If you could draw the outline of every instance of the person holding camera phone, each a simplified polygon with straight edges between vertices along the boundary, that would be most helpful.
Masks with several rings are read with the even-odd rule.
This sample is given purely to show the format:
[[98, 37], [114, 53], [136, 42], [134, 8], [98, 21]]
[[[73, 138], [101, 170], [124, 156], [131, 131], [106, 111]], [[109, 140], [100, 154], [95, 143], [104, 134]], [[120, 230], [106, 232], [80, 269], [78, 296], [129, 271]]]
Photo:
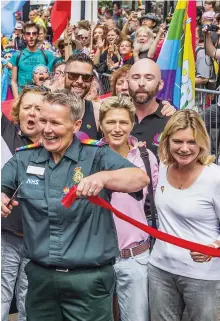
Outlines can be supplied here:
[[220, 48], [217, 48], [213, 45], [210, 32], [213, 31], [215, 31], [219, 37], [220, 35], [220, 24], [216, 25], [211, 25], [213, 24], [204, 26], [203, 31], [205, 35], [205, 47], [207, 55], [217, 60], [220, 60]]
[[137, 30], [140, 25], [138, 18], [138, 13], [134, 11], [132, 11], [128, 18], [126, 23], [124, 25], [122, 31], [122, 36], [125, 37], [129, 35], [133, 41], [134, 39], [136, 30]]
[[[220, 22], [219, 17], [220, 19], [220, 14], [218, 14], [215, 18], [218, 24], [214, 25], [207, 25], [202, 29], [205, 37], [204, 45], [205, 47], [206, 54], [212, 58], [217, 60], [218, 63], [220, 63], [220, 45], [219, 47], [220, 41]], [[211, 117], [211, 123], [213, 127], [211, 128], [219, 128], [220, 124], [220, 115], [219, 111], [220, 105], [220, 95], [216, 96], [216, 102], [209, 107], [211, 108], [206, 109], [204, 114], [203, 117], [205, 121], [207, 129], [210, 130], [210, 125], [209, 120]], [[216, 28], [216, 33], [218, 36], [218, 40], [216, 48], [213, 44], [211, 36], [211, 31]], [[220, 74], [218, 71], [218, 74], [216, 82], [216, 90], [220, 91]], [[213, 150], [215, 151], [213, 146]], [[217, 103], [217, 108], [216, 106]]]

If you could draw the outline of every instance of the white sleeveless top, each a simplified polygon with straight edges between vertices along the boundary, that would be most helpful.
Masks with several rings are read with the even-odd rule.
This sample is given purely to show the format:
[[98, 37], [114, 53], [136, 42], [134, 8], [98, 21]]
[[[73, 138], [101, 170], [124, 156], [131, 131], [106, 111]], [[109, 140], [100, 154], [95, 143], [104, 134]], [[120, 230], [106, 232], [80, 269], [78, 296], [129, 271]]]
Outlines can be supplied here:
[[[220, 167], [214, 164], [205, 167], [193, 185], [184, 190], [177, 189], [171, 186], [167, 180], [167, 166], [160, 164], [158, 185], [156, 190], [155, 201], [158, 213], [160, 230], [175, 236], [191, 241], [206, 245], [210, 244], [217, 240], [220, 240]], [[194, 262], [190, 255], [190, 251], [159, 240], [157, 240], [154, 246], [149, 262], [154, 266], [171, 273], [192, 278], [206, 280], [220, 280], [220, 258], [213, 258], [210, 262], [198, 263]]]

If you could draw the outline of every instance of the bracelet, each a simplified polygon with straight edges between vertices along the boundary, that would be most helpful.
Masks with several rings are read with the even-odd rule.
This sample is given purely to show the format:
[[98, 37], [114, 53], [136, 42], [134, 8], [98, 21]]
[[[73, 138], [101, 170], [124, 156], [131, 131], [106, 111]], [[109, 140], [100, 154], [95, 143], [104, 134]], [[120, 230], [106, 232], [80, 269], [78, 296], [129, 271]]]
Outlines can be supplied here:
[[205, 262], [209, 262], [212, 258], [212, 256], [208, 256], [208, 257], [205, 261]]

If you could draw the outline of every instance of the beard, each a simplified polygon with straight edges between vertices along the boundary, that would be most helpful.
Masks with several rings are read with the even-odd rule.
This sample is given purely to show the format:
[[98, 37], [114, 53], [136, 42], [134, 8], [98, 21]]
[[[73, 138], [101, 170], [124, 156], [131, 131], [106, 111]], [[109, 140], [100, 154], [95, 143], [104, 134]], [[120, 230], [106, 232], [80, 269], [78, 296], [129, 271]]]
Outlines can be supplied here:
[[149, 49], [152, 45], [153, 43], [153, 39], [149, 39], [147, 43], [143, 44], [142, 43], [138, 43], [136, 39], [134, 42], [134, 51], [141, 52], [143, 52], [149, 50]]
[[[150, 91], [148, 91], [144, 89], [139, 89], [135, 91], [134, 91], [129, 88], [129, 92], [132, 99], [134, 103], [141, 104], [146, 104], [152, 100], [157, 94], [159, 90], [159, 87], [160, 83], [158, 83], [156, 87]], [[138, 97], [137, 93], [142, 93], [147, 95], [140, 97]]]
[[116, 94], [120, 100], [121, 99], [124, 97], [126, 98], [130, 98], [130, 97], [129, 93], [126, 93], [122, 92], [120, 93], [116, 93]]
[[[72, 82], [70, 83], [68, 83], [68, 80], [67, 82], [65, 78], [65, 83], [64, 87], [67, 89], [68, 89], [72, 92], [73, 92], [79, 96], [80, 96], [81, 99], [85, 99], [83, 98], [89, 93], [91, 86], [85, 86], [84, 84], [80, 86], [74, 86]], [[77, 88], [77, 87], [81, 89], [81, 90], [80, 94], [77, 90], [74, 89]]]

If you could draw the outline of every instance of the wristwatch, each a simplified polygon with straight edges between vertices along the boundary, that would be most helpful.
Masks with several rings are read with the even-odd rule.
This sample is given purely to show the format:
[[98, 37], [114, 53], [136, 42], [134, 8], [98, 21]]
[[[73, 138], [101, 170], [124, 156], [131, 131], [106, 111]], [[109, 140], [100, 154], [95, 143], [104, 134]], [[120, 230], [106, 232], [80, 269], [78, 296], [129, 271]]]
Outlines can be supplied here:
[[219, 245], [215, 242], [213, 242], [212, 245], [213, 245], [215, 249], [220, 249], [220, 245]]

